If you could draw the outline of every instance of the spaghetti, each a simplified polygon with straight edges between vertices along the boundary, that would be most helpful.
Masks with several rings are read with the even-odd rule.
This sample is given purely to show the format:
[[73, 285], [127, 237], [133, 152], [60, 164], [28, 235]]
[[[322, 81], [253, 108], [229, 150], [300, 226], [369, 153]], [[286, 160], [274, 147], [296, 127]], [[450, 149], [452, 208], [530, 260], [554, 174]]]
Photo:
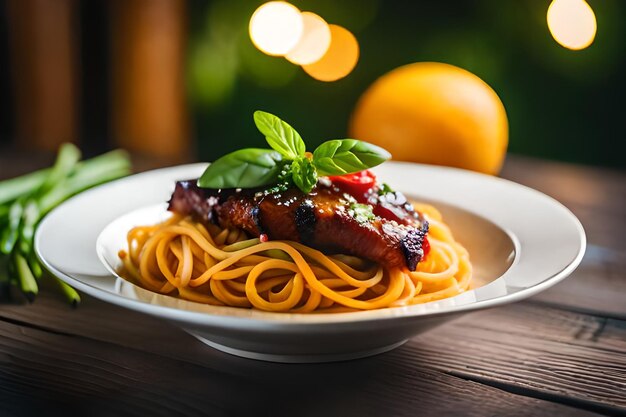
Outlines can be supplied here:
[[454, 239], [450, 230], [434, 207], [427, 205], [416, 205], [417, 209], [425, 214], [430, 224], [429, 239], [431, 250], [414, 272], [398, 268], [387, 269], [356, 257], [344, 255], [328, 255], [300, 243], [288, 241], [272, 241], [262, 242], [257, 238], [249, 239], [242, 230], [223, 229], [214, 224], [205, 225], [178, 214], [157, 225], [135, 227], [127, 234], [128, 250], [118, 253], [123, 262], [122, 275], [143, 287], [162, 294], [172, 295], [192, 301], [210, 304], [249, 308], [275, 312], [310, 313], [329, 313], [411, 305], [452, 297], [465, 291], [470, 285], [472, 270], [467, 251]]

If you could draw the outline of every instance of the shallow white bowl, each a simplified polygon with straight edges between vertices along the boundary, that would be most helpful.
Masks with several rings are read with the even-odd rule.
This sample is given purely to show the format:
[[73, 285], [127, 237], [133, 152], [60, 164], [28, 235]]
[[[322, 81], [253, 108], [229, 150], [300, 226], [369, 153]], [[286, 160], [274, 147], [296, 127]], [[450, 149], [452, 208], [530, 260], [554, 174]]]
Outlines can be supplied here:
[[175, 180], [196, 178], [203, 172], [206, 164], [187, 165], [142, 173], [90, 190], [71, 199], [52, 211], [41, 223], [35, 237], [36, 252], [43, 264], [56, 276], [80, 290], [102, 300], [172, 321], [211, 346], [229, 353], [250, 358], [286, 362], [317, 362], [358, 358], [386, 351], [398, 346], [411, 337], [468, 311], [496, 306], [526, 298], [553, 285], [570, 274], [581, 261], [586, 245], [584, 230], [574, 215], [558, 202], [534, 190], [502, 179], [451, 168], [389, 162], [375, 170], [381, 179], [414, 200], [431, 202], [440, 208], [456, 237], [469, 251], [475, 270], [473, 289], [453, 298], [414, 306], [351, 313], [310, 315], [271, 313], [254, 310], [204, 305], [154, 293], [136, 286], [115, 275], [119, 262], [117, 251], [125, 246], [125, 234], [134, 225], [155, 223], [167, 216], [165, 203], [173, 190]]

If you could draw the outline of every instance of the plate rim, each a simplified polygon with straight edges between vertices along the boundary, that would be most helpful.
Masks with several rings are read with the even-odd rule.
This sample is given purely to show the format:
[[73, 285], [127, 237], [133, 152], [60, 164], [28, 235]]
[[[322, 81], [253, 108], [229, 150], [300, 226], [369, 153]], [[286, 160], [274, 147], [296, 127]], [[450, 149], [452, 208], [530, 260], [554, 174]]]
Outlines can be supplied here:
[[[232, 316], [187, 310], [149, 303], [144, 301], [127, 297], [121, 294], [107, 291], [85, 282], [55, 267], [42, 255], [39, 244], [45, 227], [38, 227], [35, 236], [35, 251], [38, 259], [53, 275], [87, 294], [106, 302], [162, 318], [192, 325], [245, 328], [257, 330], [263, 329], [296, 328], [308, 329], [312, 326], [345, 325], [366, 324], [372, 322], [403, 319], [415, 319], [454, 314], [494, 307], [518, 301], [536, 294], [558, 283], [570, 274], [581, 262], [587, 246], [585, 231], [579, 219], [565, 206], [557, 200], [534, 189], [510, 180], [455, 168], [392, 161], [386, 163], [400, 168], [419, 167], [427, 170], [454, 172], [463, 176], [488, 178], [489, 181], [504, 182], [508, 186], [521, 187], [532, 192], [539, 198], [547, 199], [550, 203], [557, 206], [564, 211], [575, 228], [579, 239], [578, 251], [573, 259], [569, 260], [565, 267], [535, 284], [515, 292], [460, 305], [444, 306], [439, 310], [431, 311], [410, 310], [406, 307], [402, 307], [335, 314], [324, 314], [314, 315], [261, 312], [267, 317]], [[120, 182], [133, 178], [176, 169], [187, 170], [196, 169], [205, 164], [197, 163], [161, 168], [140, 173], [93, 188], [70, 199], [55, 208], [41, 221], [40, 226], [44, 225], [53, 213], [63, 210], [68, 203], [79, 196], [85, 197], [85, 193], [93, 193]], [[376, 312], [392, 310], [395, 314], [376, 315]], [[515, 238], [517, 237], [505, 228], [506, 232]], [[516, 266], [514, 262], [505, 274]], [[139, 208], [135, 207], [124, 214]], [[99, 231], [98, 238], [102, 232], [104, 228]], [[503, 275], [495, 280], [502, 279]], [[335, 319], [328, 320], [329, 316]]]

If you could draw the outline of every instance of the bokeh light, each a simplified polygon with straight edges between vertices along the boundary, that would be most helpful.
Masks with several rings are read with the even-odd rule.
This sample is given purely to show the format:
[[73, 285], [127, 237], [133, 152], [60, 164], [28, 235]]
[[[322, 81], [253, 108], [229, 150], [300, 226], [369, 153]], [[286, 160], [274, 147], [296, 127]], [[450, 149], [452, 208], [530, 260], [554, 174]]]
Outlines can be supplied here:
[[573, 50], [580, 50], [589, 46], [594, 40], [597, 28], [595, 15], [591, 7], [583, 0], [554, 0], [550, 5], [547, 12], [547, 21], [549, 29], [553, 37], [558, 43], [566, 48]]
[[346, 76], [353, 70], [357, 63], [359, 56], [359, 46], [357, 41], [353, 34], [343, 27], [336, 25], [329, 25], [331, 33], [331, 42], [327, 52], [320, 60], [312, 64], [302, 66], [305, 72], [317, 80], [330, 82], [338, 80]]
[[300, 65], [307, 65], [316, 62], [322, 58], [329, 48], [331, 40], [331, 34], [329, 26], [323, 18], [311, 12], [304, 12], [301, 14], [304, 26], [302, 36], [296, 46], [286, 55], [286, 59], [295, 64]]
[[249, 27], [250, 36], [255, 46], [266, 54], [278, 56], [283, 56], [293, 49], [299, 41], [302, 35], [304, 26], [302, 16], [299, 9], [289, 3], [281, 1], [273, 1], [264, 4], [257, 8], [250, 20]]

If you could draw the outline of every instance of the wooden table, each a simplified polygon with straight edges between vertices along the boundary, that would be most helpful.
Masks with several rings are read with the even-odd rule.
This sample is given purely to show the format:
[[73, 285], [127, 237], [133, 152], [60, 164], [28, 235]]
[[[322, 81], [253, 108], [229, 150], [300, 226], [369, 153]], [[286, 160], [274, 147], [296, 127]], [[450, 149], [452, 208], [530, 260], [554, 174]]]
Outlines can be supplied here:
[[[84, 296], [82, 305], [73, 311], [55, 291], [44, 290], [33, 305], [0, 305], [0, 415], [150, 415], [267, 415], [271, 416], [378, 415], [388, 416], [495, 415], [545, 416], [626, 415], [626, 174], [622, 172], [509, 156], [502, 176], [546, 192], [565, 204], [583, 221], [590, 245], [581, 266], [570, 278], [532, 299], [512, 305], [473, 313], [419, 336], [394, 351], [371, 358], [340, 363], [309, 365], [284, 365], [242, 359], [215, 351], [168, 323]], [[5, 153], [0, 154], [0, 178], [35, 168], [30, 158], [22, 165], [19, 158]]]

